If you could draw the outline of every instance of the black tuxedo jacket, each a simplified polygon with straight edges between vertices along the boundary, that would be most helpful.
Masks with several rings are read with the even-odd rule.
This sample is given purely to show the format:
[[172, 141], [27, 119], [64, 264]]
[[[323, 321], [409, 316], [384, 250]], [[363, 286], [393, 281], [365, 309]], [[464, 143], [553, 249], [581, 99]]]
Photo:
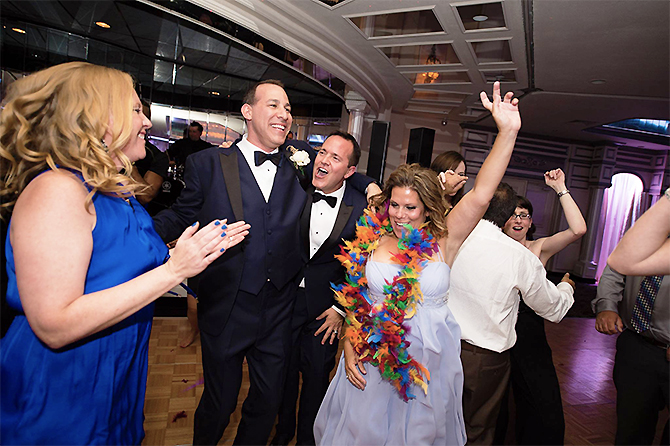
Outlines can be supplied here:
[[308, 320], [312, 320], [334, 304], [341, 308], [336, 302], [330, 283], [341, 283], [345, 277], [345, 269], [334, 256], [339, 253], [342, 240], [351, 240], [355, 238], [355, 232], [356, 222], [362, 214], [367, 204], [365, 195], [353, 188], [351, 184], [347, 183], [343, 197], [332, 232], [310, 260], [309, 254], [310, 246], [309, 230], [312, 201], [311, 193], [314, 189], [310, 188], [300, 222], [302, 249], [302, 257], [305, 264], [304, 274], [307, 311]]
[[[154, 217], [154, 225], [160, 236], [166, 241], [175, 240], [194, 220], [204, 225], [215, 219], [227, 218], [229, 222], [244, 220], [251, 224], [250, 233], [243, 242], [227, 251], [200, 274], [198, 288], [200, 329], [214, 336], [221, 332], [231, 312], [238, 290], [257, 294], [266, 282], [270, 280], [279, 290], [291, 280], [297, 280], [303, 265], [300, 249], [299, 230], [299, 218], [304, 207], [307, 195], [300, 183], [295, 167], [288, 157], [287, 149], [280, 149], [285, 156], [277, 170], [270, 198], [266, 204], [249, 166], [235, 143], [228, 149], [215, 147], [198, 152], [187, 158], [184, 178], [186, 186], [173, 206]], [[311, 178], [311, 164], [305, 168], [305, 174]]]

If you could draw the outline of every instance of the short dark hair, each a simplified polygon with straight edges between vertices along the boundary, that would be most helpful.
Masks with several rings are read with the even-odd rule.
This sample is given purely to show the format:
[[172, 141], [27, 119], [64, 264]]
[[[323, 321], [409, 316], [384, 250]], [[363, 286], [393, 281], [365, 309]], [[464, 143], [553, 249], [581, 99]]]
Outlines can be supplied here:
[[243, 104], [255, 105], [256, 99], [256, 91], [259, 86], [265, 84], [271, 84], [276, 85], [282, 88], [285, 88], [283, 83], [281, 81], [274, 79], [268, 79], [256, 83], [246, 92], [243, 98]]
[[353, 149], [352, 153], [349, 158], [349, 167], [357, 165], [359, 161], [361, 154], [361, 150], [360, 146], [356, 140], [354, 136], [347, 132], [339, 131], [335, 131], [328, 135], [327, 139], [333, 136], [337, 136], [348, 141], [352, 143]]
[[501, 182], [498, 186], [483, 217], [483, 219], [490, 221], [502, 229], [515, 210], [517, 205], [517, 194], [508, 183]]
[[202, 133], [204, 130], [203, 126], [198, 122], [196, 121], [192, 121], [189, 125], [189, 127], [197, 127], [200, 132]]
[[[517, 202], [516, 207], [527, 209], [529, 214], [532, 219], [533, 211], [533, 207], [531, 202], [524, 196], [518, 195], [517, 198]], [[532, 221], [531, 224], [526, 234], [526, 240], [534, 240], [533, 236], [537, 228]]]

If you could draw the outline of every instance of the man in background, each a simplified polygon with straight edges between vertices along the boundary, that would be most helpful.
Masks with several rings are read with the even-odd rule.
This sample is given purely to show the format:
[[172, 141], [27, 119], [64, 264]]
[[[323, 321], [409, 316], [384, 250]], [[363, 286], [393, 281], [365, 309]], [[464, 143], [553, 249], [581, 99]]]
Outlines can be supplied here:
[[168, 153], [172, 161], [174, 161], [177, 166], [181, 166], [185, 164], [186, 158], [192, 154], [213, 146], [213, 145], [208, 142], [201, 139], [204, 128], [198, 121], [192, 121], [188, 127], [188, 133], [187, 137], [177, 141], [169, 148]]
[[[609, 335], [620, 333], [617, 339], [613, 378], [617, 392], [616, 410], [617, 416], [616, 445], [651, 445], [655, 435], [659, 412], [668, 406], [670, 378], [670, 278], [666, 276], [623, 276], [608, 265], [604, 270], [597, 288], [597, 296], [592, 302], [593, 311], [597, 314], [595, 325], [597, 331]], [[660, 444], [669, 444], [668, 425], [666, 421]]]
[[[137, 195], [137, 200], [146, 207], [150, 215], [154, 215], [161, 210], [165, 208], [164, 206], [154, 206], [151, 204], [160, 192], [163, 183], [168, 176], [169, 160], [167, 154], [161, 151], [154, 145], [149, 142], [147, 134], [145, 141], [145, 148], [146, 154], [144, 158], [135, 162], [131, 176], [140, 183], [145, 185], [148, 188]], [[142, 99], [142, 107], [144, 115], [151, 121], [151, 112], [149, 103]]]
[[463, 405], [468, 444], [493, 444], [496, 423], [502, 399], [510, 377], [510, 359], [509, 350], [516, 341], [515, 325], [521, 295], [528, 306], [545, 319], [558, 323], [573, 304], [574, 283], [566, 275], [558, 286], [546, 279], [546, 272], [539, 258], [523, 245], [504, 234], [502, 228], [516, 209], [517, 195], [507, 183], [500, 183], [484, 216], [463, 244], [453, 264], [449, 294], [449, 306], [461, 329], [461, 357], [464, 375]]

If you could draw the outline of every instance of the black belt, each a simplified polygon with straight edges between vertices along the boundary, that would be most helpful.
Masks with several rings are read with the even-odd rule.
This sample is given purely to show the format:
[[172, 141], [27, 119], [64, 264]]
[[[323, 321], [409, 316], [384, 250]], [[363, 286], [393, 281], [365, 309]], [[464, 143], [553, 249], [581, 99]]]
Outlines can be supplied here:
[[668, 349], [670, 346], [670, 344], [660, 341], [656, 340], [656, 339], [645, 336], [644, 336], [640, 334], [639, 336], [646, 342], [657, 347], [664, 349]]
[[461, 346], [462, 350], [465, 350], [470, 351], [474, 353], [478, 353], [493, 354], [497, 355], [502, 354], [485, 348], [475, 346], [463, 340], [461, 340]]

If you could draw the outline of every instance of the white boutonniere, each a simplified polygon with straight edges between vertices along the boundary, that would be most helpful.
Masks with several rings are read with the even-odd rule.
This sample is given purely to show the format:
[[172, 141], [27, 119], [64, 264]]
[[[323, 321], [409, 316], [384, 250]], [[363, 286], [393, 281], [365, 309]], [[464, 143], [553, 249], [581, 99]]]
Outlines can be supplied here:
[[300, 172], [304, 175], [303, 167], [308, 165], [310, 163], [310, 159], [309, 154], [305, 151], [296, 149], [294, 146], [290, 145], [286, 148], [292, 153], [289, 159]]

